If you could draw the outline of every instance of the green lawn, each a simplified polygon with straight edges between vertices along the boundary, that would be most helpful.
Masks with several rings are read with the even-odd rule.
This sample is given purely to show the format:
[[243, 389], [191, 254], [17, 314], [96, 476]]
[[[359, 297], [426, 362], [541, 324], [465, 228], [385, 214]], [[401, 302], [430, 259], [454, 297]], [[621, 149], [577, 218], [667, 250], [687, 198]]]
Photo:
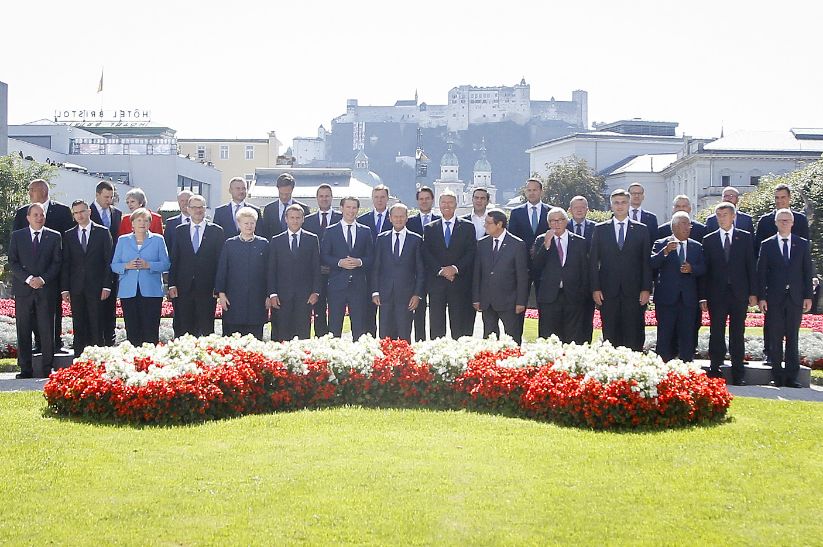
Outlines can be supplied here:
[[526, 544], [559, 542], [585, 544], [815, 544], [823, 539], [823, 521], [819, 518], [823, 409], [822, 404], [738, 398], [733, 403], [728, 424], [652, 433], [606, 433], [564, 428], [542, 423], [471, 413], [343, 408], [248, 417], [187, 427], [137, 428], [83, 423], [43, 416], [44, 401], [40, 393], [0, 394], [0, 497], [4, 511], [0, 524], [0, 543], [259, 544], [355, 542], [377, 544], [481, 543]]

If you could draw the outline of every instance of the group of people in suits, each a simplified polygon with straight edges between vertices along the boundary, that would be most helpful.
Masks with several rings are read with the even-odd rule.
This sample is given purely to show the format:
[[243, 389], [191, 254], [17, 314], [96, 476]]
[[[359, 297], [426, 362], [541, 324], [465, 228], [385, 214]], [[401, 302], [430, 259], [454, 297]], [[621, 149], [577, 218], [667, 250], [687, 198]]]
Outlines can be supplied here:
[[776, 212], [761, 216], [755, 232], [752, 219], [735, 208], [740, 193], [729, 186], [706, 226], [691, 219], [691, 203], [686, 195], [674, 198], [672, 221], [658, 226], [656, 215], [642, 209], [645, 191], [638, 182], [610, 194], [611, 219], [597, 224], [587, 219], [588, 203], [584, 196], [573, 197], [567, 210], [542, 203], [543, 182], [531, 177], [524, 186], [525, 202], [507, 214], [489, 207], [488, 190], [474, 189], [471, 213], [457, 217], [457, 195], [445, 190], [438, 198], [439, 214], [434, 213], [434, 192], [424, 185], [416, 193], [418, 213], [412, 217], [402, 202], [389, 207], [389, 188], [380, 184], [372, 190], [372, 209], [358, 217], [361, 202], [353, 196], [341, 199], [339, 212], [332, 209], [332, 188], [324, 183], [316, 190], [317, 212], [292, 198], [295, 179], [287, 172], [277, 179], [278, 198], [261, 209], [247, 202], [247, 182], [238, 176], [229, 183], [230, 202], [216, 208], [213, 222], [206, 219], [206, 199], [185, 189], [178, 194], [179, 214], [167, 220], [164, 234], [158, 215], [147, 209], [145, 192], [134, 188], [125, 195], [131, 213], [125, 216], [112, 204], [114, 189], [106, 180], [98, 183], [93, 203], [75, 199], [70, 208], [49, 199], [47, 182], [35, 179], [29, 186], [30, 204], [18, 210], [8, 256], [14, 280], [21, 376], [31, 376], [32, 332], [48, 366], [60, 344], [60, 297], [73, 306], [76, 356], [87, 346], [113, 344], [115, 301], [121, 299], [128, 340], [133, 344], [158, 341], [164, 279], [175, 310], [174, 334], [208, 335], [214, 332], [215, 303], [223, 310], [223, 333], [251, 334], [262, 339], [264, 323], [271, 322], [272, 341], [310, 337], [312, 323], [316, 335], [341, 335], [347, 312], [354, 338], [368, 334], [415, 340], [471, 335], [479, 312], [485, 337], [504, 331], [520, 343], [525, 313], [532, 289], [539, 312], [539, 335], [582, 344], [592, 339], [594, 306], [601, 309], [603, 337], [614, 344], [642, 351], [645, 339], [644, 313], [653, 293], [657, 319], [657, 352], [665, 359], [693, 360], [701, 309], [711, 315], [711, 375], [718, 375], [726, 354], [725, 325], [729, 319], [729, 349], [735, 383], [743, 383], [743, 336], [746, 307], [757, 303], [766, 314], [766, 346], [777, 384], [795, 385], [798, 366], [797, 333], [801, 314], [810, 308], [812, 271], [806, 217], [789, 209], [790, 189], [779, 185], [775, 191]]

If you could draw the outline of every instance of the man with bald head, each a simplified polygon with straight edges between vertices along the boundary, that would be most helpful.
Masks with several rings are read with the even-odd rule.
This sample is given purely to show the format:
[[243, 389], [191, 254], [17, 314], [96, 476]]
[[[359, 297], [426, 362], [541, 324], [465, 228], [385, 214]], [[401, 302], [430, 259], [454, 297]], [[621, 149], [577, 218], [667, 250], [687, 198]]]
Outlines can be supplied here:
[[[59, 303], [58, 296], [62, 255], [62, 235], [44, 225], [46, 218], [43, 205], [33, 202], [27, 208], [28, 225], [12, 233], [9, 248], [8, 261], [13, 277], [12, 281], [14, 293], [18, 351], [18, 364], [21, 371], [16, 378], [31, 378], [37, 376], [47, 377], [51, 371], [54, 355], [54, 310]], [[38, 332], [40, 336], [42, 359], [41, 371], [33, 370], [31, 337], [33, 332]]]

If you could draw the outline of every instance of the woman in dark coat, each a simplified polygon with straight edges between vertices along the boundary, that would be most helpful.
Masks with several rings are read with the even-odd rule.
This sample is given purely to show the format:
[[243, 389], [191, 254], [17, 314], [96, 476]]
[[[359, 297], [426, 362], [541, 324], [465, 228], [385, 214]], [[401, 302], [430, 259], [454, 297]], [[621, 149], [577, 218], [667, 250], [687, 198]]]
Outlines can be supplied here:
[[239, 235], [226, 240], [219, 261], [215, 284], [215, 289], [219, 297], [218, 301], [223, 311], [222, 318], [223, 335], [228, 336], [236, 332], [242, 335], [251, 334], [262, 341], [263, 325], [267, 322], [269, 305], [266, 282], [266, 268], [268, 263], [269, 245], [267, 239], [255, 235], [255, 229], [258, 218], [257, 212], [249, 207], [243, 207], [238, 210], [236, 217], [240, 231]]

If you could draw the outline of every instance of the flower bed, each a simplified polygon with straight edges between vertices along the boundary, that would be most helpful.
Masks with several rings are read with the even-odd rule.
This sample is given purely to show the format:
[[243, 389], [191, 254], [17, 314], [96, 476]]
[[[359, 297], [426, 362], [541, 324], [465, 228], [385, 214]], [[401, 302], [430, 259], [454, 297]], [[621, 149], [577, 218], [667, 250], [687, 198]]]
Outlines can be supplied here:
[[719, 420], [724, 417], [732, 398], [722, 380], [709, 378], [695, 366], [674, 360], [664, 364], [657, 355], [637, 353], [605, 343], [592, 346], [562, 345], [555, 337], [520, 348], [509, 338], [486, 340], [471, 338], [434, 340], [411, 345], [403, 341], [377, 340], [366, 335], [356, 342], [327, 337], [281, 344], [260, 342], [250, 337], [185, 337], [164, 345], [135, 348], [126, 342], [117, 348], [90, 348], [70, 367], [53, 373], [43, 391], [51, 409], [58, 414], [134, 423], [184, 423], [246, 414], [346, 404], [382, 407], [466, 408], [598, 429], [643, 427], [662, 428]]

